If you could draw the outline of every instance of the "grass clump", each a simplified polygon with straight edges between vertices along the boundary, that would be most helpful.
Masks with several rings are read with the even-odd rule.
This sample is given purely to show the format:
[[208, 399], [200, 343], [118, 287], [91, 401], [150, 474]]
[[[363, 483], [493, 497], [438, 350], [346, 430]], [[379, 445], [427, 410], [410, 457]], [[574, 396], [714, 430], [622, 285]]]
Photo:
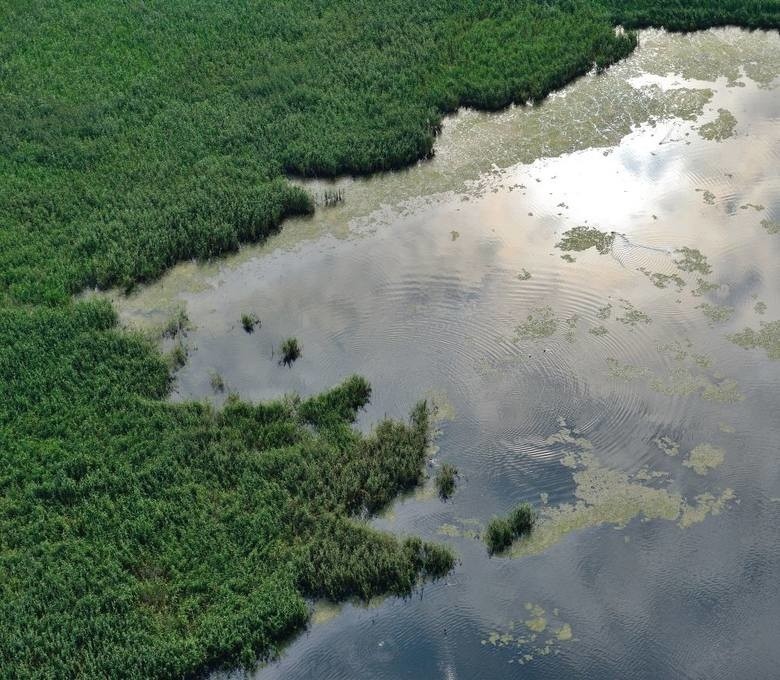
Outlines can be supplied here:
[[490, 554], [502, 552], [508, 548], [512, 543], [514, 536], [510, 522], [506, 519], [497, 517], [492, 519], [488, 524], [485, 533], [485, 540]]
[[246, 333], [252, 333], [261, 323], [259, 317], [254, 313], [248, 313], [242, 314], [241, 319], [241, 323], [243, 328]]
[[216, 393], [224, 393], [226, 386], [224, 379], [221, 374], [217, 372], [213, 372], [210, 376], [210, 383], [212, 390]]
[[457, 468], [451, 464], [445, 463], [439, 470], [435, 479], [435, 484], [439, 495], [441, 499], [445, 500], [451, 497], [455, 490], [457, 482], [458, 472]]
[[168, 320], [163, 329], [162, 334], [163, 337], [173, 339], [191, 329], [191, 325], [188, 317], [185, 311], [181, 309]]
[[175, 371], [185, 366], [186, 364], [189, 353], [187, 347], [183, 342], [179, 340], [174, 345], [169, 354], [169, 365], [172, 371]]
[[503, 552], [510, 547], [513, 541], [531, 532], [536, 520], [536, 513], [530, 504], [522, 503], [514, 508], [506, 518], [495, 517], [488, 524], [484, 536], [490, 555]]
[[280, 362], [281, 365], [290, 366], [301, 356], [302, 349], [298, 341], [295, 337], [290, 337], [282, 341], [280, 348], [281, 357]]

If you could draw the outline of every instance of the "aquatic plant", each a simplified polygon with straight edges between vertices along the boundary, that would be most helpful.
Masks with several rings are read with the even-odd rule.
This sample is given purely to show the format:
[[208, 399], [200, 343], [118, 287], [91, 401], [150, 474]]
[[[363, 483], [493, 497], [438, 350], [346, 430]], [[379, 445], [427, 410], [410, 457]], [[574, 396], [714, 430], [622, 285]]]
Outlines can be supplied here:
[[210, 384], [213, 391], [217, 393], [221, 393], [224, 392], [226, 387], [224, 379], [221, 374], [217, 372], [213, 372], [210, 376]]
[[241, 323], [244, 330], [248, 333], [252, 333], [255, 329], [261, 322], [258, 316], [254, 312], [242, 314], [241, 319]]
[[490, 520], [485, 531], [484, 537], [490, 554], [493, 554], [505, 551], [512, 543], [514, 538], [513, 531], [510, 522], [505, 518], [495, 517]]
[[185, 331], [190, 330], [190, 321], [185, 311], [181, 309], [170, 318], [165, 325], [162, 332], [163, 337], [168, 338], [174, 338]]
[[342, 189], [325, 189], [319, 197], [317, 203], [324, 207], [332, 207], [344, 201], [344, 194]]
[[458, 471], [456, 467], [450, 464], [446, 463], [438, 470], [435, 480], [436, 487], [440, 497], [444, 500], [448, 499], [454, 492], [457, 481]]
[[528, 503], [522, 503], [516, 507], [509, 513], [508, 520], [515, 538], [519, 537], [528, 533], [532, 530], [536, 520], [536, 514], [532, 506]]
[[572, 251], [579, 252], [587, 250], [593, 247], [601, 254], [606, 254], [610, 252], [615, 238], [615, 232], [608, 233], [600, 231], [597, 227], [578, 226], [564, 232], [562, 237], [555, 247], [565, 251]]
[[295, 337], [290, 337], [282, 341], [280, 348], [281, 357], [280, 364], [290, 367], [301, 355], [302, 349]]
[[674, 262], [680, 271], [689, 272], [697, 272], [705, 276], [711, 273], [712, 269], [708, 262], [707, 257], [697, 249], [686, 247], [682, 247], [674, 252], [680, 256]]
[[500, 553], [509, 548], [515, 540], [530, 533], [536, 521], [536, 513], [529, 503], [521, 503], [512, 510], [507, 517], [494, 517], [488, 524], [485, 531], [484, 538], [490, 554]]
[[169, 364], [172, 370], [177, 370], [185, 365], [188, 357], [188, 350], [185, 344], [178, 340], [170, 352], [169, 357]]
[[712, 122], [702, 125], [699, 129], [699, 134], [705, 139], [712, 141], [722, 141], [732, 136], [737, 125], [737, 121], [733, 114], [727, 110], [722, 108], [718, 110], [718, 117]]
[[742, 331], [729, 335], [728, 337], [730, 341], [745, 349], [750, 349], [761, 348], [765, 350], [769, 358], [773, 360], [780, 360], [780, 319], [772, 322], [761, 322], [758, 330], [746, 326]]

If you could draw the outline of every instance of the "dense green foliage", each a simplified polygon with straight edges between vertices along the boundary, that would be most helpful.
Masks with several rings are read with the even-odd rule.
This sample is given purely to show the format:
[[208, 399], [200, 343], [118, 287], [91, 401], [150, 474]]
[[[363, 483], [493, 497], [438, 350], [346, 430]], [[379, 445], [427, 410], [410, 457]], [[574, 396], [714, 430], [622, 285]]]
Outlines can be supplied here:
[[[71, 295], [88, 286], [130, 285], [152, 278], [181, 258], [212, 256], [264, 237], [287, 215], [310, 212], [313, 200], [285, 179], [285, 174], [324, 175], [396, 168], [430, 154], [441, 115], [464, 103], [490, 109], [541, 98], [570, 79], [628, 55], [637, 42], [633, 33], [615, 34], [614, 23], [692, 28], [733, 22], [748, 26], [778, 27], [778, 0], [493, 0], [267, 0], [36, 1], [0, 3], [0, 431], [0, 675], [4, 677], [179, 677], [221, 662], [250, 662], [304, 623], [306, 594], [337, 598], [381, 592], [407, 593], [419, 576], [440, 574], [453, 563], [450, 553], [415, 539], [399, 542], [349, 518], [374, 511], [418, 479], [427, 429], [425, 409], [416, 408], [410, 426], [383, 422], [371, 436], [360, 437], [350, 425], [369, 388], [357, 378], [317, 398], [253, 406], [231, 399], [220, 413], [202, 404], [168, 405], [169, 367], [147, 340], [116, 330], [114, 314], [104, 303], [72, 303]], [[171, 355], [174, 367], [187, 359], [180, 343]], [[182, 316], [167, 330], [174, 336], [187, 324]]]
[[496, 517], [489, 522], [485, 532], [484, 539], [490, 554], [502, 552], [511, 546], [513, 541], [531, 532], [536, 520], [536, 514], [531, 505], [527, 503], [522, 503], [515, 507], [506, 518]]
[[168, 369], [143, 339], [114, 330], [114, 315], [108, 305], [91, 303], [66, 309], [4, 310], [0, 315], [0, 338], [4, 348], [0, 370], [0, 668], [1, 677], [177, 677], [223, 660], [249, 663], [307, 620], [307, 609], [302, 594], [332, 598], [409, 592], [421, 575], [439, 575], [452, 566], [451, 553], [413, 538], [402, 542], [349, 519], [353, 515], [373, 512], [419, 479], [429, 435], [425, 404], [414, 409], [410, 425], [382, 421], [371, 435], [363, 437], [349, 426], [371, 391], [363, 379], [352, 378], [324, 395], [304, 401], [290, 400], [253, 406], [231, 398], [219, 413], [203, 404], [173, 405], [160, 400], [168, 388]]

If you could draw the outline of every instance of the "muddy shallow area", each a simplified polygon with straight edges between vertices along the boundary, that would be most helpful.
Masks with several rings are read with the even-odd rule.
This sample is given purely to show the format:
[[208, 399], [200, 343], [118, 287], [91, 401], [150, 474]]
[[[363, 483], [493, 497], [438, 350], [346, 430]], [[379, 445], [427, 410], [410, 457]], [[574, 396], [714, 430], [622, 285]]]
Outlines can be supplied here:
[[[137, 327], [157, 326], [183, 308], [193, 325], [186, 338], [188, 362], [178, 373], [173, 399], [209, 398], [218, 404], [232, 390], [248, 400], [317, 392], [356, 372], [371, 380], [375, 398], [359, 424], [367, 428], [384, 414], [402, 418], [422, 396], [438, 406], [438, 434], [429, 474], [445, 461], [458, 465], [461, 482], [450, 503], [437, 499], [430, 481], [416, 493], [397, 501], [375, 524], [394, 532], [418, 534], [453, 544], [462, 561], [445, 581], [429, 584], [413, 598], [339, 607], [317, 604], [311, 628], [285, 650], [280, 660], [257, 671], [257, 678], [772, 677], [780, 664], [776, 640], [780, 593], [780, 321], [780, 36], [726, 29], [685, 36], [643, 31], [638, 52], [606, 73], [583, 78], [538, 106], [490, 114], [466, 111], [447, 119], [433, 159], [399, 173], [309, 185], [316, 197], [340, 189], [345, 200], [306, 219], [289, 220], [280, 235], [215, 264], [182, 264], [156, 284], [115, 300], [124, 322]], [[488, 558], [479, 533], [489, 519], [521, 501], [532, 502], [542, 517], [534, 534], [503, 557]], [[289, 369], [278, 364], [278, 344], [287, 336], [297, 336], [304, 353]], [[254, 312], [262, 323], [250, 334], [243, 329], [240, 316]]]

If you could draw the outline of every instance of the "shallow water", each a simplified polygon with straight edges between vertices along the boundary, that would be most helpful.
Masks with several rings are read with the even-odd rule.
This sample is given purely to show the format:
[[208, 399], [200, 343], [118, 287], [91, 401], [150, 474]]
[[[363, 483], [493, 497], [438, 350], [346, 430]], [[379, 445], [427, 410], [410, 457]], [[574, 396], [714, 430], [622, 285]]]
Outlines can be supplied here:
[[[317, 606], [313, 625], [256, 678], [345, 678], [777, 677], [780, 653], [776, 640], [780, 608], [780, 429], [780, 361], [773, 360], [773, 323], [780, 315], [780, 110], [780, 36], [726, 29], [685, 36], [643, 31], [637, 53], [605, 74], [581, 79], [536, 108], [513, 108], [495, 115], [466, 111], [446, 120], [434, 159], [398, 173], [338, 182], [345, 203], [287, 223], [279, 236], [213, 265], [183, 264], [153, 286], [116, 301], [125, 322], [138, 326], [159, 324], [177, 307], [185, 307], [194, 328], [186, 336], [190, 360], [177, 376], [174, 399], [225, 398], [210, 387], [215, 372], [242, 397], [261, 400], [291, 391], [313, 394], [356, 372], [371, 380], [375, 396], [360, 425], [367, 428], [384, 414], [401, 418], [424, 396], [439, 406], [439, 433], [429, 473], [444, 461], [458, 465], [461, 484], [450, 502], [442, 503], [428, 486], [396, 502], [375, 524], [390, 531], [420, 535], [453, 544], [462, 561], [448, 577], [408, 599], [339, 607]], [[536, 531], [506, 556], [489, 558], [478, 534], [488, 519], [521, 501], [533, 502], [542, 515]], [[299, 337], [304, 354], [290, 369], [279, 366], [274, 348], [289, 334]], [[729, 337], [747, 327], [763, 332], [764, 345]], [[253, 311], [262, 327], [247, 335], [238, 320]], [[313, 183], [315, 195], [332, 185]]]

